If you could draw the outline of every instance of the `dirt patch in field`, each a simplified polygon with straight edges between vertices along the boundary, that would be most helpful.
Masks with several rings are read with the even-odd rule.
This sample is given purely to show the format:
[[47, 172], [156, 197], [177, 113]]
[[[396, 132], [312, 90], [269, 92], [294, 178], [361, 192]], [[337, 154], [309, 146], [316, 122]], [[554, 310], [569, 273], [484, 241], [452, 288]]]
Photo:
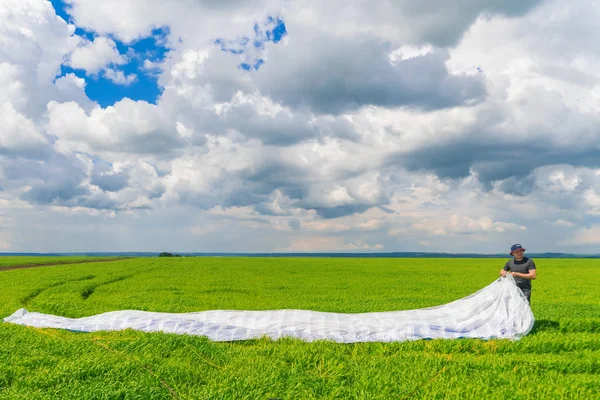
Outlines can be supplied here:
[[122, 257], [120, 258], [98, 259], [91, 260], [69, 261], [64, 261], [52, 262], [40, 264], [29, 264], [9, 266], [0, 267], [0, 272], [10, 270], [20, 269], [33, 268], [48, 266], [53, 266], [75, 264], [95, 263], [100, 262], [109, 262], [129, 259], [133, 259], [135, 257]]

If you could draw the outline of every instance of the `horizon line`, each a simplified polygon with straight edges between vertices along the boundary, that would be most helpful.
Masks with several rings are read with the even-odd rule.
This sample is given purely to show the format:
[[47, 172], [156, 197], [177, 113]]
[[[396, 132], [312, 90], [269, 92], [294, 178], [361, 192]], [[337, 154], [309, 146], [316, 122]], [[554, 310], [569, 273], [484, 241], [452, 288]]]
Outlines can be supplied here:
[[[73, 251], [61, 252], [57, 251], [45, 252], [31, 252], [23, 251], [21, 252], [0, 252], [0, 256], [39, 255], [57, 256], [62, 255], [78, 255], [101, 254], [129, 254], [133, 255], [138, 254], [158, 255], [162, 253], [169, 253], [175, 255], [225, 255], [238, 256], [242, 255], [255, 256], [265, 255], [278, 256], [296, 256], [341, 255], [356, 256], [360, 255], [373, 256], [398, 255], [414, 255], [418, 254], [429, 255], [482, 256], [503, 256], [510, 257], [510, 254], [506, 253], [449, 252], [437, 251], [404, 251], [382, 252], [337, 252], [333, 251], [329, 252], [203, 252], [185, 251], [181, 252], [173, 251]], [[564, 255], [577, 256], [600, 257], [600, 253], [578, 253], [556, 252], [531, 252], [530, 255]]]

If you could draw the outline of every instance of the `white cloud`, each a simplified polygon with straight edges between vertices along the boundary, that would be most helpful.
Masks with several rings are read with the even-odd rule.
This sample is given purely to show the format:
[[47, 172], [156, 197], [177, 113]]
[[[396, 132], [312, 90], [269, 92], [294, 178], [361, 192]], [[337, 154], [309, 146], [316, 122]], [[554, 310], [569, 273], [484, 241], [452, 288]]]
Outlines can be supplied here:
[[420, 46], [404, 45], [390, 53], [389, 57], [391, 62], [393, 63], [400, 60], [405, 60], [425, 55], [433, 51], [433, 46], [429, 45]]
[[95, 107], [88, 113], [76, 102], [59, 103], [52, 101], [48, 103], [48, 130], [59, 138], [59, 145], [72, 150], [92, 152], [97, 151], [106, 151], [140, 153], [166, 152], [181, 145], [181, 139], [176, 133], [176, 123], [166, 118], [161, 108], [143, 101], [135, 101], [125, 98], [114, 105], [106, 108]]
[[125, 75], [123, 71], [118, 71], [110, 68], [106, 68], [104, 72], [104, 76], [108, 79], [112, 81], [113, 83], [127, 86], [133, 84], [137, 79], [137, 74], [133, 74]]
[[12, 103], [16, 107], [20, 109], [25, 105], [26, 100], [26, 96], [24, 84], [19, 79], [20, 72], [18, 66], [3, 61], [0, 65], [0, 84], [3, 89], [0, 93], [0, 103]]
[[[10, 235], [11, 230], [15, 228], [14, 223], [11, 218], [0, 214], [0, 250], [10, 250], [12, 246], [12, 235]], [[0, 206], [4, 202], [0, 199]]]
[[382, 36], [385, 40], [418, 45], [429, 41], [439, 45], [454, 44], [480, 14], [519, 16], [541, 2], [536, 0], [512, 1], [484, 0], [460, 0], [451, 5], [442, 0], [428, 1], [416, 8], [411, 0], [382, 0], [377, 7], [365, 7], [363, 2], [334, 0], [325, 2], [311, 0], [300, 3], [263, 0], [250, 3], [238, 0], [215, 3], [210, 0], [196, 1], [192, 4], [177, 2], [164, 2], [156, 0], [136, 0], [124, 2], [117, 0], [106, 0], [101, 3], [78, 0], [68, 0], [71, 6], [70, 12], [78, 26], [90, 28], [102, 34], [115, 34], [127, 42], [142, 36], [148, 36], [154, 27], [167, 25], [171, 27], [175, 37], [188, 41], [224, 35], [224, 26], [231, 37], [237, 37], [252, 32], [253, 22], [262, 20], [268, 15], [282, 15], [291, 26], [300, 25], [329, 26], [331, 31], [344, 35], [359, 33], [376, 33]]
[[600, 193], [593, 189], [589, 189], [584, 192], [583, 198], [584, 196], [585, 203], [588, 207], [588, 213], [594, 215], [600, 215]]
[[337, 187], [328, 193], [325, 198], [326, 201], [324, 205], [329, 207], [333, 207], [350, 204], [354, 203], [354, 198], [350, 196], [347, 189], [343, 187]]
[[343, 238], [320, 236], [312, 236], [308, 237], [293, 239], [289, 246], [277, 248], [273, 251], [278, 252], [304, 252], [311, 253], [315, 252], [356, 251], [366, 251], [381, 250], [385, 247], [381, 244], [377, 244], [371, 245], [364, 243], [345, 242]]
[[412, 225], [413, 228], [425, 231], [434, 235], [474, 234], [501, 233], [507, 231], [513, 231], [526, 230], [526, 226], [518, 225], [513, 223], [497, 222], [488, 217], [473, 218], [456, 215], [452, 215], [449, 219], [425, 219]]
[[572, 237], [565, 240], [562, 243], [566, 245], [579, 245], [588, 246], [592, 245], [594, 246], [600, 244], [600, 225], [594, 225], [588, 228], [578, 229]]
[[35, 153], [39, 153], [49, 143], [46, 137], [40, 133], [38, 127], [31, 121], [14, 109], [11, 103], [0, 104], [0, 120], [3, 121], [3, 126], [0, 130], [0, 153], [5, 152], [20, 154], [24, 156], [31, 155], [35, 156]]
[[225, 208], [219, 205], [217, 205], [209, 210], [210, 213], [214, 215], [223, 216], [233, 217], [239, 219], [249, 219], [256, 218], [260, 216], [251, 206], [237, 207], [236, 206]]
[[239, 0], [234, 0], [215, 3], [211, 0], [202, 0], [191, 3], [179, 2], [167, 2], [156, 0], [132, 0], [125, 2], [118, 0], [106, 0], [100, 3], [77, 0], [68, 0], [71, 7], [69, 11], [78, 26], [90, 29], [102, 34], [113, 34], [126, 42], [130, 42], [140, 37], [149, 36], [154, 27], [169, 26], [175, 38], [181, 37], [185, 42], [206, 43], [211, 41], [215, 38], [226, 34], [235, 37], [251, 33], [255, 22], [264, 19], [266, 15], [279, 14], [282, 9], [282, 2], [274, 0], [268, 0], [251, 3]]
[[148, 59], [146, 59], [143, 64], [143, 68], [148, 71], [153, 72], [159, 69], [160, 68], [160, 64], [156, 62], [154, 62]]
[[559, 226], [566, 227], [571, 227], [575, 226], [575, 223], [571, 222], [572, 221], [562, 220], [557, 220], [553, 222], [553, 223]]
[[13, 108], [36, 123], [43, 117], [46, 102], [53, 98], [67, 95], [54, 85], [53, 79], [59, 72], [64, 59], [79, 43], [79, 38], [73, 35], [75, 27], [56, 17], [50, 2], [34, 0], [5, 0], [0, 3], [0, 82], [2, 89], [0, 93], [0, 103], [7, 102], [12, 103]]
[[[148, 248], [160, 245], [151, 236], [163, 237], [180, 227], [170, 243], [191, 250], [322, 251], [429, 250], [498, 252], [517, 237], [537, 252], [599, 246], [592, 238], [600, 211], [598, 147], [600, 60], [593, 48], [599, 35], [593, 3], [579, 0], [570, 8], [556, 1], [426, 1], [416, 7], [412, 1], [382, 1], [377, 8], [358, 1], [252, 2], [68, 1], [76, 25], [99, 34], [90, 42], [74, 35], [75, 27], [55, 16], [49, 2], [6, 0], [0, 4], [0, 91], [0, 117], [8, 124], [0, 135], [0, 198], [3, 212], [16, 222], [10, 242], [14, 249], [28, 249], [28, 239], [20, 227], [39, 220], [36, 241], [48, 249], [83, 248], [90, 242], [105, 250], [144, 243]], [[169, 56], [158, 64], [139, 54], [146, 70], [156, 75], [164, 89], [156, 104], [126, 99], [104, 108], [86, 98], [86, 81], [72, 73], [56, 79], [62, 62], [128, 86], [142, 75], [126, 74], [118, 67], [127, 61], [111, 38], [133, 41], [162, 26], [169, 26]], [[213, 42], [217, 38], [234, 41], [245, 35], [252, 40], [254, 23], [262, 24], [268, 15], [282, 17], [289, 33], [287, 43], [266, 43], [263, 50], [252, 50], [266, 62], [258, 71], [246, 72], [238, 67], [244, 56], [223, 52]], [[62, 227], [65, 240], [44, 232], [44, 224]], [[573, 232], [578, 232], [570, 245], [564, 239]], [[73, 225], [63, 221], [65, 214], [73, 216]], [[187, 239], [190, 232], [203, 238]]]
[[325, 220], [309, 221], [301, 223], [301, 227], [303, 230], [321, 232], [341, 232], [350, 230], [352, 227], [345, 223], [339, 221], [335, 220]]
[[382, 219], [370, 219], [366, 221], [359, 224], [359, 228], [361, 229], [368, 230], [375, 230], [381, 227], [382, 223]]
[[[127, 62], [126, 57], [120, 54], [113, 40], [105, 37], [97, 37], [90, 41], [85, 42], [74, 50], [70, 55], [69, 64], [73, 68], [85, 70], [88, 74], [93, 75], [99, 72], [109, 65], [119, 65]], [[107, 72], [107, 77], [110, 79], [111, 74]], [[113, 74], [116, 72], [111, 70]]]

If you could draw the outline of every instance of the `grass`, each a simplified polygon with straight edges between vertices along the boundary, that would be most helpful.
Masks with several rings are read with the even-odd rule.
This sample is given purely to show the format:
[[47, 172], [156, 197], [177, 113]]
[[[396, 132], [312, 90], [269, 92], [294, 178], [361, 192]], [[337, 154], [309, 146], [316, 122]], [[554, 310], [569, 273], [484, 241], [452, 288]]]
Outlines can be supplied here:
[[[520, 341], [494, 340], [433, 340], [398, 343], [338, 344], [324, 341], [309, 343], [291, 339], [275, 341], [267, 339], [219, 343], [198, 337], [128, 331], [85, 334], [59, 330], [37, 329], [0, 323], [0, 398], [14, 399], [95, 398], [159, 399], [234, 398], [326, 399], [341, 398], [373, 399], [406, 398], [600, 398], [600, 379], [600, 260], [538, 259], [538, 279], [533, 283], [532, 308], [537, 320], [534, 331]], [[447, 303], [472, 293], [495, 280], [505, 260], [495, 259], [325, 259], [303, 258], [152, 258], [0, 272], [0, 319], [21, 308], [76, 318], [119, 309], [133, 309], [170, 312], [185, 312], [215, 309], [306, 309], [337, 312], [368, 312], [420, 308]]]
[[0, 268], [5, 267], [19, 265], [35, 265], [46, 264], [69, 263], [86, 262], [96, 260], [108, 260], [115, 257], [106, 257], [100, 256], [96, 257], [84, 256], [0, 256]]

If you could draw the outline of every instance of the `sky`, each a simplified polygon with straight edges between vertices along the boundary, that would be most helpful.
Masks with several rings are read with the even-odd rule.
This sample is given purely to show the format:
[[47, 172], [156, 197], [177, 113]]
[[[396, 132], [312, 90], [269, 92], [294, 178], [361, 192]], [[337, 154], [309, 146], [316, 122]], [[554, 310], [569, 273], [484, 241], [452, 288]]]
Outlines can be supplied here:
[[600, 253], [600, 24], [600, 0], [432, 0], [324, 1], [255, 0], [103, 0], [1, 0], [0, 5], [0, 189], [0, 252], [178, 251], [183, 252], [447, 252], [508, 253], [512, 244], [521, 243], [530, 252]]

